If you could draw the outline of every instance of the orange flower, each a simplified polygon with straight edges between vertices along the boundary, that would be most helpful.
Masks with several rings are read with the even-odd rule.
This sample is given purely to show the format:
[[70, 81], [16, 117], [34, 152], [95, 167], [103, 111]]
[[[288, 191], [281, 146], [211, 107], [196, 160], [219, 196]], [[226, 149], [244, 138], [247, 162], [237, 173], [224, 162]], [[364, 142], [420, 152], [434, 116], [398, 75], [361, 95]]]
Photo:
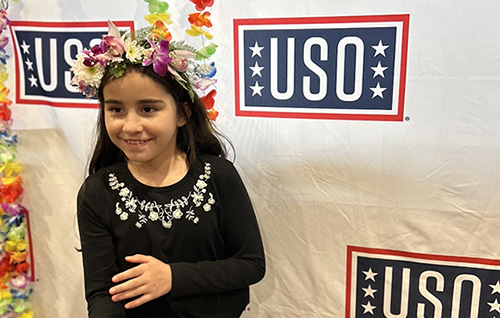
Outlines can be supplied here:
[[195, 7], [197, 11], [201, 11], [205, 10], [206, 7], [210, 7], [213, 5], [214, 1], [215, 0], [189, 0], [195, 4]]
[[190, 23], [200, 27], [204, 26], [208, 27], [212, 27], [212, 24], [209, 18], [210, 14], [210, 12], [205, 12], [201, 13], [195, 13], [189, 14], [188, 20], [189, 22]]
[[25, 262], [21, 262], [21, 263], [16, 264], [14, 270], [17, 274], [21, 275], [27, 272], [28, 271], [30, 266], [29, 263]]
[[163, 39], [170, 42], [172, 38], [172, 36], [165, 25], [161, 20], [157, 20], [153, 25], [151, 29], [151, 32], [153, 36], [157, 39]]
[[8, 103], [4, 103], [6, 102], [0, 104], [0, 120], [7, 121], [11, 118], [11, 111], [8, 106]]
[[208, 94], [200, 98], [200, 99], [205, 106], [206, 109], [209, 110], [213, 108], [215, 102], [214, 98], [216, 94], [216, 90], [211, 90]]
[[218, 116], [218, 110], [217, 112], [214, 108], [210, 109], [207, 113], [208, 118], [213, 121], [215, 121]]
[[21, 178], [22, 177], [18, 176], [15, 178], [9, 178], [9, 182], [6, 182], [6, 178], [2, 178], [2, 184], [0, 184], [0, 202], [4, 203], [5, 202], [12, 203], [16, 201], [23, 192], [23, 189], [20, 183], [21, 183]]

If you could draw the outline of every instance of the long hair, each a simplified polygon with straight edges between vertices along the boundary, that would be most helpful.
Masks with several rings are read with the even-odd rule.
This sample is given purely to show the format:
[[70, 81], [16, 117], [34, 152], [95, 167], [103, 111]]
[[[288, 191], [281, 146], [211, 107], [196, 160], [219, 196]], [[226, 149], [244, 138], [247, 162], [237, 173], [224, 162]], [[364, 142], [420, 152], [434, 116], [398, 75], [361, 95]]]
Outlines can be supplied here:
[[[192, 99], [187, 91], [169, 74], [163, 77], [160, 76], [153, 71], [152, 66], [145, 66], [132, 64], [127, 66], [125, 73], [135, 71], [143, 73], [162, 85], [167, 92], [172, 95], [176, 103], [178, 113], [186, 120], [186, 124], [178, 128], [176, 144], [178, 148], [186, 154], [187, 165], [192, 166], [199, 154], [205, 154], [218, 156], [226, 158], [227, 152], [225, 145], [221, 140], [223, 139], [229, 142], [226, 137], [219, 133], [207, 116], [206, 109], [204, 105], [196, 94]], [[97, 95], [100, 105], [96, 130], [97, 138], [94, 150], [89, 163], [88, 174], [92, 175], [100, 169], [115, 163], [127, 160], [125, 155], [111, 140], [106, 130], [104, 117], [105, 115], [103, 89], [107, 84], [116, 78], [110, 73], [108, 68], [104, 74]]]

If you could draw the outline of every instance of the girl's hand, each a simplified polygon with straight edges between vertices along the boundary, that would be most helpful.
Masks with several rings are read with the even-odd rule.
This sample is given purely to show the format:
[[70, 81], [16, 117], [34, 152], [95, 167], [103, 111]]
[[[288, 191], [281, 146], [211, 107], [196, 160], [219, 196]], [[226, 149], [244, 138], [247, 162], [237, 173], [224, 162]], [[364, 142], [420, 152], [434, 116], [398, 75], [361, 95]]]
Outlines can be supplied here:
[[116, 302], [133, 297], [140, 296], [140, 297], [126, 304], [124, 308], [129, 309], [137, 307], [147, 302], [157, 298], [170, 292], [172, 285], [172, 278], [170, 266], [151, 256], [137, 254], [124, 258], [127, 262], [139, 264], [135, 267], [115, 275], [111, 280], [115, 283], [122, 283], [111, 288], [109, 291], [112, 296], [112, 301]]

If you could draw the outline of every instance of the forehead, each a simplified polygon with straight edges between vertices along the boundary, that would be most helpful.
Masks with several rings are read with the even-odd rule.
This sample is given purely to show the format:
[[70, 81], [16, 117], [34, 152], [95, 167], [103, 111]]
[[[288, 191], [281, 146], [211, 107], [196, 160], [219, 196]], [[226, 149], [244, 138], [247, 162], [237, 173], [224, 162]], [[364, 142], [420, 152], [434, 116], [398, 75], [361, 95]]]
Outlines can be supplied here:
[[118, 99], [124, 99], [128, 100], [143, 99], [146, 97], [152, 97], [162, 99], [172, 98], [172, 96], [165, 86], [156, 79], [136, 70], [130, 70], [118, 78], [114, 78], [105, 84], [102, 90], [104, 101], [109, 98]]

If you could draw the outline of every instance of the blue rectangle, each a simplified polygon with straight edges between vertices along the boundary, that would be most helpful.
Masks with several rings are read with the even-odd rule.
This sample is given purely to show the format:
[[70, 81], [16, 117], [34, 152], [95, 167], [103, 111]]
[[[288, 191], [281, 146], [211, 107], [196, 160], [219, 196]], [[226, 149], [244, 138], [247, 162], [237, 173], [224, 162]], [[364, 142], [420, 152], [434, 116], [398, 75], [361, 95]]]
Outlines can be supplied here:
[[[419, 310], [424, 313], [424, 317], [433, 317], [441, 315], [441, 317], [453, 317], [452, 312], [458, 313], [458, 317], [471, 317], [492, 318], [496, 315], [500, 317], [500, 307], [496, 307], [500, 298], [500, 274], [498, 270], [477, 267], [442, 264], [432, 264], [400, 260], [382, 259], [358, 256], [357, 260], [355, 312], [355, 317], [386, 317], [385, 311], [389, 310], [392, 315], [400, 315], [411, 318], [418, 317], [417, 312]], [[404, 270], [407, 274], [406, 289], [402, 288], [404, 280]], [[385, 293], [389, 285], [392, 293]], [[403, 300], [406, 296], [408, 300], [408, 305]]]
[[20, 48], [18, 53], [19, 57], [19, 67], [23, 68], [24, 78], [18, 79], [24, 82], [24, 95], [37, 97], [42, 96], [52, 98], [67, 98], [86, 99], [79, 91], [67, 89], [72, 76], [70, 70], [71, 64], [71, 60], [75, 59], [76, 54], [85, 48], [89, 48], [92, 40], [101, 39], [104, 32], [100, 31], [96, 32], [90, 31], [71, 32], [63, 31], [58, 32], [57, 27], [50, 31], [26, 31], [18, 30], [15, 32], [16, 40]]
[[[315, 109], [391, 110], [395, 101], [393, 101], [394, 84], [396, 53], [396, 27], [358, 27], [360, 28], [263, 29], [247, 30], [243, 31], [244, 67], [244, 99], [246, 107], [295, 107]], [[385, 70], [376, 75], [374, 69], [380, 64]], [[375, 48], [380, 44], [388, 47], [378, 52]], [[343, 77], [338, 74], [342, 68], [345, 72]], [[290, 57], [294, 59], [293, 63], [288, 65]], [[356, 75], [357, 64], [359, 69]], [[373, 89], [378, 90], [376, 95]]]

